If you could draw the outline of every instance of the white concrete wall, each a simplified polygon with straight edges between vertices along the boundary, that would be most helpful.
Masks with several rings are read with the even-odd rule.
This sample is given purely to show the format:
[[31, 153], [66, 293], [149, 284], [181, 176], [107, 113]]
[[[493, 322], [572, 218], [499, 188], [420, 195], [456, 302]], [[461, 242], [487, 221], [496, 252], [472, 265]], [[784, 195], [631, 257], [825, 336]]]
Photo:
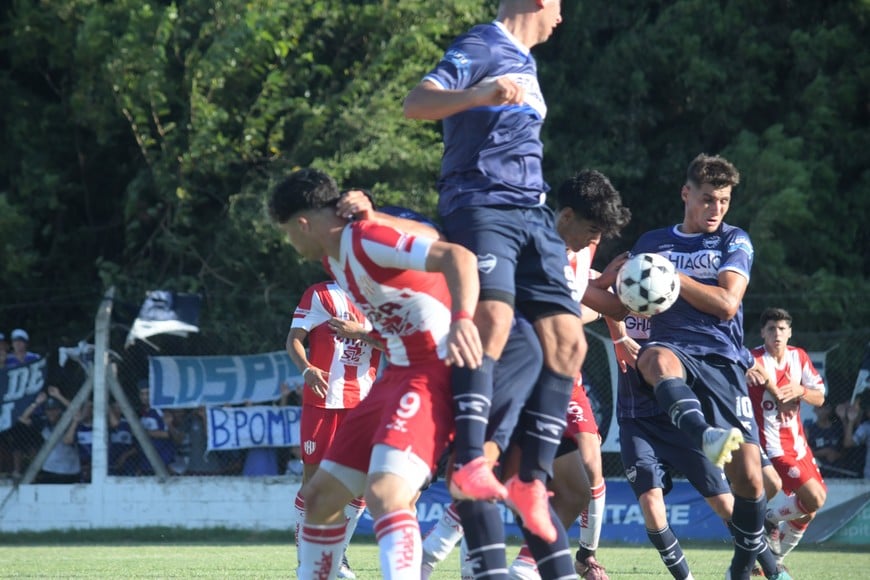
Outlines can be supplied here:
[[163, 483], [152, 477], [110, 477], [102, 484], [0, 486], [0, 532], [128, 528], [163, 526], [195, 529], [221, 527], [233, 529], [266, 530], [292, 530], [294, 520], [293, 503], [300, 484], [288, 478], [200, 477], [173, 477]]
[[[294, 522], [293, 502], [300, 484], [288, 478], [202, 477], [173, 477], [163, 483], [152, 477], [108, 477], [102, 484], [0, 486], [0, 532], [129, 528], [160, 526], [196, 529], [221, 527], [250, 530], [291, 530]], [[870, 480], [828, 480], [828, 498], [822, 512], [870, 490]]]

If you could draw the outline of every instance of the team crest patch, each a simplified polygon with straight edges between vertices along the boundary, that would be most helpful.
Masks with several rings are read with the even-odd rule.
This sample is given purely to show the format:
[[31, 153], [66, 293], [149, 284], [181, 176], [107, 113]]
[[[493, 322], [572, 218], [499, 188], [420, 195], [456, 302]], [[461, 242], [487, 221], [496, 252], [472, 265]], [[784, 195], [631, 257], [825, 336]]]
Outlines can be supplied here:
[[316, 446], [316, 442], [313, 440], [306, 440], [304, 443], [304, 449], [306, 453], [306, 454], [311, 455], [315, 452]]
[[793, 479], [797, 479], [799, 478], [801, 473], [800, 469], [796, 466], [793, 466], [789, 468], [788, 472], [788, 476]]
[[636, 482], [637, 473], [636, 466], [632, 466], [625, 470], [626, 476], [627, 479], [632, 483]]
[[483, 256], [477, 256], [478, 260], [478, 269], [481, 273], [488, 274], [492, 272], [496, 266], [498, 260], [493, 254], [489, 253]]

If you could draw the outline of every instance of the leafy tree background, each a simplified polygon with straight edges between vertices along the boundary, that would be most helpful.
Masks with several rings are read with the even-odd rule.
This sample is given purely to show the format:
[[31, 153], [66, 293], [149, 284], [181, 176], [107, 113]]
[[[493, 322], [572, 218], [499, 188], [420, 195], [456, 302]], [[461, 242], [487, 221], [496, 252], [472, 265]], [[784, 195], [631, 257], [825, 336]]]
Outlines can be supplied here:
[[[162, 288], [203, 293], [202, 338], [187, 347], [226, 354], [281, 349], [293, 307], [306, 286], [322, 277], [319, 266], [300, 262], [265, 219], [261, 203], [275, 177], [295, 167], [313, 165], [331, 172], [342, 184], [372, 187], [378, 200], [432, 213], [441, 147], [438, 124], [405, 120], [400, 110], [404, 94], [432, 67], [455, 34], [494, 16], [496, 1], [193, 0], [183, 1], [12, 0], [0, 6], [0, 109], [3, 113], [0, 164], [0, 330], [26, 326], [33, 338], [33, 350], [50, 353], [89, 335], [100, 296], [110, 286], [117, 287], [116, 319], [121, 326], [132, 321], [145, 290]], [[680, 220], [679, 190], [687, 163], [699, 152], [721, 153], [736, 163], [744, 177], [728, 220], [749, 230], [756, 245], [756, 262], [746, 302], [747, 338], [754, 344], [759, 311], [772, 304], [788, 307], [796, 317], [796, 339], [810, 349], [841, 345], [833, 354], [828, 377], [850, 387], [870, 331], [870, 251], [870, 55], [866, 43], [870, 5], [866, 0], [798, 1], [591, 1], [563, 3], [564, 22], [550, 41], [535, 50], [549, 110], [544, 136], [548, 179], [553, 185], [577, 169], [594, 166], [610, 176], [633, 210], [634, 220], [622, 238], [606, 243], [598, 253], [602, 264], [644, 230]]]

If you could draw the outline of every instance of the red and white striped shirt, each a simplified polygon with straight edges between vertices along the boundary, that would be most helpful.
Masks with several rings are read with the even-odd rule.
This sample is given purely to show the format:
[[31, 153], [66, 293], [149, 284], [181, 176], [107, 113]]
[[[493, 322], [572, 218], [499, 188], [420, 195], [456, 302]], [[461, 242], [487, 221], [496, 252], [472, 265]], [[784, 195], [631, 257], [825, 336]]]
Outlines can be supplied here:
[[348, 294], [371, 322], [385, 344], [387, 356], [391, 364], [402, 366], [445, 359], [447, 354], [447, 339], [451, 323], [451, 299], [443, 273], [424, 272], [429, 249], [435, 240], [411, 235], [374, 221], [361, 221], [349, 224], [342, 233], [339, 260], [329, 259], [329, 268], [337, 282]]
[[353, 408], [368, 395], [375, 378], [380, 360], [380, 352], [364, 341], [340, 338], [327, 323], [332, 317], [355, 321], [364, 325], [367, 330], [371, 330], [371, 324], [335, 282], [321, 282], [308, 288], [294, 312], [291, 328], [300, 328], [308, 332], [308, 359], [313, 366], [328, 372], [328, 388], [325, 398], [320, 398], [310, 389], [303, 389], [303, 404], [322, 408], [335, 409]]
[[[581, 300], [586, 291], [591, 273], [591, 266], [596, 246], [590, 244], [578, 251], [566, 250], [571, 271], [566, 273], [569, 285], [576, 289], [577, 294]], [[585, 389], [583, 383], [582, 372], [578, 372], [575, 377], [574, 386], [576, 388], [580, 387]]]
[[[779, 420], [775, 398], [762, 386], [748, 388], [754, 413], [759, 426], [761, 443], [769, 457], [791, 456], [798, 460], [803, 458], [809, 450], [802, 424], [799, 407], [793, 416]], [[758, 364], [763, 366], [767, 374], [778, 388], [793, 383], [799, 383], [808, 389], [825, 392], [826, 388], [822, 379], [804, 350], [798, 347], [788, 346], [782, 363], [778, 364], [762, 345], [751, 351]]]

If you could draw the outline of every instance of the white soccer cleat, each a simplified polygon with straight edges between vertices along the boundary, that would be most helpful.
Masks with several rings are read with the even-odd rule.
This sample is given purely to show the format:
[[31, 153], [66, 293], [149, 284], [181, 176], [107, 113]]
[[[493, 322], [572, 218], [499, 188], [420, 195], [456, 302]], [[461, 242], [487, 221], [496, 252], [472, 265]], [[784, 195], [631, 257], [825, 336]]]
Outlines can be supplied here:
[[711, 462], [719, 468], [721, 468], [732, 460], [732, 452], [738, 449], [744, 441], [743, 435], [738, 428], [724, 429], [711, 427], [704, 430], [702, 448], [704, 453]]
[[541, 580], [541, 577], [539, 573], [535, 562], [527, 560], [528, 559], [517, 557], [512, 563], [509, 569], [508, 577], [512, 580]]

